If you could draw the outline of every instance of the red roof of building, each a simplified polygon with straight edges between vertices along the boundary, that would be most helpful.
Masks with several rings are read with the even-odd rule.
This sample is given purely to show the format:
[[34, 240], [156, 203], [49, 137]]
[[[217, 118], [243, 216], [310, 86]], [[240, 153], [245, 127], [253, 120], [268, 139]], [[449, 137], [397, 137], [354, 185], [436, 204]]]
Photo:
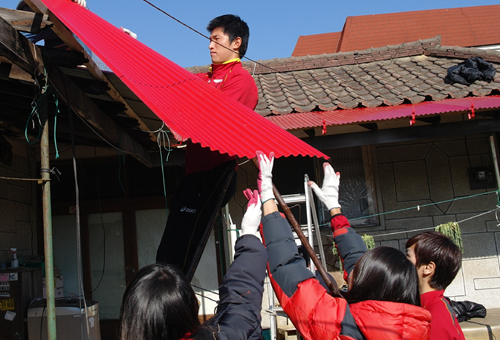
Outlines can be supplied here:
[[[428, 10], [348, 17], [341, 32], [312, 35], [299, 37], [298, 42], [291, 56], [302, 56], [329, 53], [335, 48], [334, 52], [345, 52], [400, 44], [430, 38], [441, 35], [441, 45], [446, 46], [455, 46], [468, 47], [500, 44], [500, 5], [481, 6]], [[336, 34], [340, 34], [340, 39], [334, 38]]]
[[471, 113], [476, 110], [492, 109], [500, 107], [500, 96], [454, 99], [447, 99], [435, 102], [423, 102], [415, 105], [407, 104], [403, 105], [369, 108], [358, 108], [346, 110], [341, 110], [317, 112], [309, 112], [272, 116], [268, 117], [268, 119], [284, 129], [291, 130], [312, 128], [322, 126], [342, 125], [355, 123], [359, 124], [408, 117], [409, 121], [414, 117], [417, 118], [438, 114], [469, 111]]
[[300, 36], [293, 52], [292, 56], [314, 55], [326, 53], [336, 53], [336, 50], [340, 36], [340, 32], [334, 32], [336, 33], [315, 34], [317, 35]]

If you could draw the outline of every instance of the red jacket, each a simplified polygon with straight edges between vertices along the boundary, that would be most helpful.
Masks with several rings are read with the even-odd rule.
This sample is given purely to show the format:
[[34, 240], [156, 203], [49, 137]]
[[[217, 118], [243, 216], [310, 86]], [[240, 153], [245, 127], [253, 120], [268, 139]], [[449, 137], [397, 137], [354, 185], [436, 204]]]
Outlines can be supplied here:
[[[258, 99], [258, 90], [253, 78], [242, 66], [241, 61], [236, 61], [225, 64], [212, 65], [211, 70], [207, 73], [202, 73], [196, 74], [210, 84], [251, 109], [254, 110], [257, 105]], [[222, 154], [217, 151], [212, 151], [208, 148], [202, 148], [200, 144], [188, 141], [187, 145], [185, 161], [186, 166], [185, 173], [187, 175], [192, 173], [210, 170], [225, 162], [236, 159], [236, 156], [230, 156], [226, 154]], [[226, 136], [220, 136], [221, 139]]]
[[431, 330], [429, 324], [431, 317], [430, 313], [423, 308], [409, 304], [384, 301], [377, 301], [369, 300], [348, 305], [358, 327], [365, 336], [367, 340], [392, 339], [406, 339], [410, 340], [425, 339], [429, 339]]
[[[274, 290], [285, 312], [304, 338], [313, 340], [342, 339], [385, 339], [428, 340], [430, 333], [430, 323], [431, 317], [428, 311], [420, 307], [408, 304], [370, 300], [348, 305], [346, 299], [330, 296], [310, 271], [306, 269], [304, 259], [297, 254], [297, 250], [289, 223], [276, 212], [263, 217], [263, 228], [264, 240], [269, 257], [268, 270]], [[341, 255], [351, 245], [359, 244], [360, 237], [350, 228], [345, 229], [351, 229], [334, 239], [341, 250]], [[358, 252], [352, 249], [347, 252], [347, 257], [353, 256], [359, 259]], [[345, 218], [340, 215], [335, 219], [347, 227]], [[348, 258], [343, 260], [350, 262]]]
[[431, 340], [465, 340], [465, 338], [458, 321], [452, 310], [452, 308], [443, 296], [444, 292], [442, 289], [438, 291], [432, 291], [420, 295], [422, 307], [428, 310], [432, 314], [431, 329]]

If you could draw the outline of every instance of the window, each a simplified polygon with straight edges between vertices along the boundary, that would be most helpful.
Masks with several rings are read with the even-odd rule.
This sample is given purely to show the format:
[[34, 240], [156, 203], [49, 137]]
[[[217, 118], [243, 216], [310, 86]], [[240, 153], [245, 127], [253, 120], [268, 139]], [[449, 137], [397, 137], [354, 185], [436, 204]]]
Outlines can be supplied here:
[[[335, 171], [341, 173], [341, 177], [339, 197], [339, 202], [342, 208], [342, 212], [350, 221], [351, 225], [364, 226], [370, 226], [379, 224], [377, 216], [373, 216], [376, 212], [376, 199], [374, 189], [374, 183], [371, 160], [371, 155], [369, 147], [365, 146], [361, 147], [355, 147], [321, 150], [331, 158], [331, 163]], [[319, 164], [321, 179], [316, 182], [321, 186], [323, 174], [321, 168], [323, 164]], [[325, 218], [329, 216], [325, 208], [324, 214]]]

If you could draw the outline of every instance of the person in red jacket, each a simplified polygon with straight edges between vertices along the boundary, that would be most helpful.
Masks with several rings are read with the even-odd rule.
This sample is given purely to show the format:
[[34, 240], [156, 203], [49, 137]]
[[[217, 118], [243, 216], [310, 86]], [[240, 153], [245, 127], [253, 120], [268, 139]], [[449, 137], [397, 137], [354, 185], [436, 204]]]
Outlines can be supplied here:
[[422, 307], [430, 311], [432, 316], [431, 327], [431, 340], [464, 340], [465, 338], [456, 316], [454, 313], [450, 304], [444, 296], [444, 290], [453, 280], [457, 274], [461, 266], [461, 252], [458, 246], [449, 238], [441, 233], [433, 231], [427, 232], [415, 235], [408, 240], [406, 244], [407, 252], [407, 258], [416, 266], [418, 274], [420, 295]]
[[412, 340], [429, 339], [431, 314], [419, 306], [418, 278], [413, 264], [398, 249], [387, 247], [377, 247], [360, 257], [359, 245], [363, 242], [361, 238], [350, 226], [346, 218], [341, 214], [338, 199], [339, 175], [335, 173], [329, 164], [325, 163], [325, 178], [321, 189], [312, 183], [310, 184], [321, 201], [329, 208], [332, 218], [331, 223], [334, 234], [335, 241], [339, 247], [339, 252], [347, 268], [351, 268], [349, 291], [346, 297], [328, 295], [326, 290], [306, 267], [303, 258], [298, 254], [290, 226], [278, 211], [272, 188], [272, 177], [273, 155], [267, 156], [258, 151], [257, 156], [260, 170], [258, 184], [263, 206], [263, 238], [269, 258], [268, 271], [274, 290], [284, 310], [295, 326], [305, 339], [367, 339], [403, 339]]
[[[166, 227], [157, 251], [156, 262], [173, 264], [180, 268], [182, 272], [191, 278], [193, 274], [220, 208], [225, 205], [235, 193], [237, 180], [237, 156], [224, 154], [203, 147], [199, 144], [188, 141], [186, 149], [185, 162], [185, 175], [172, 201]], [[242, 66], [241, 59], [246, 53], [249, 37], [249, 27], [240, 17], [233, 15], [223, 15], [213, 19], [206, 28], [210, 33], [210, 40], [209, 47], [212, 63], [207, 73], [196, 74], [212, 86], [223, 92], [233, 99], [253, 110], [256, 106], [258, 101], [258, 90], [253, 78]], [[217, 111], [209, 114], [217, 115]]]

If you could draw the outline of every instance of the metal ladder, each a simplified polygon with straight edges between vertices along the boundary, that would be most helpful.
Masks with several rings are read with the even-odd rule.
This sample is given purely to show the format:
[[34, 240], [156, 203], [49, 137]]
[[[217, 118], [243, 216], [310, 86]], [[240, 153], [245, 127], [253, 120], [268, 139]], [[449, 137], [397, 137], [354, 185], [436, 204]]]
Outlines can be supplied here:
[[[312, 190], [308, 185], [309, 179], [308, 175], [304, 174], [304, 193], [300, 194], [282, 195], [282, 197], [287, 204], [287, 205], [301, 203], [305, 203], [306, 210], [307, 224], [300, 226], [306, 236], [307, 236], [310, 244], [314, 249], [314, 234], [316, 235], [317, 243], [319, 250], [320, 259], [323, 266], [326, 270], [326, 263], [322, 241], [321, 239], [320, 228], [315, 206]], [[286, 315], [281, 308], [274, 308], [274, 292], [268, 278], [267, 282], [268, 286], [268, 293], [269, 307], [267, 310], [270, 314], [270, 332], [271, 340], [277, 340], [277, 316], [286, 316]], [[314, 263], [311, 261], [310, 271], [315, 274], [316, 269]], [[302, 339], [297, 330], [297, 340]], [[298, 238], [293, 231], [296, 241]]]

